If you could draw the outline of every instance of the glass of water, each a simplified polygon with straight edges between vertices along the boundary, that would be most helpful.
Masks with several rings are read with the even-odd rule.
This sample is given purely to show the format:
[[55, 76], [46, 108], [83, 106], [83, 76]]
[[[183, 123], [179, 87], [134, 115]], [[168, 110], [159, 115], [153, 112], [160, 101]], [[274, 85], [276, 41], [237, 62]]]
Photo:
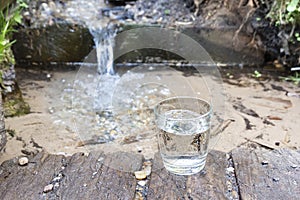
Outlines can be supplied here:
[[163, 100], [156, 105], [154, 109], [156, 126], [158, 133], [158, 143], [161, 155], [165, 168], [172, 173], [180, 175], [191, 175], [199, 172], [204, 168], [208, 151], [208, 146], [211, 123], [211, 117], [212, 109], [210, 103], [199, 98], [182, 96], [184, 97], [174, 97]]

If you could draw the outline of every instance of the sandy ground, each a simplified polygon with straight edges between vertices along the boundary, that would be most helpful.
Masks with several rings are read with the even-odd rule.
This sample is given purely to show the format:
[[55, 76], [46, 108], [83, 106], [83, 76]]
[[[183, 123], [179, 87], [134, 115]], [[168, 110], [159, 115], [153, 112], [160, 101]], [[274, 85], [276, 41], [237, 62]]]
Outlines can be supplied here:
[[[271, 79], [259, 81], [246, 75], [239, 78], [227, 79], [223, 84], [226, 96], [226, 109], [222, 133], [221, 133], [217, 143], [214, 145], [214, 149], [227, 152], [250, 141], [272, 149], [285, 147], [293, 149], [300, 149], [300, 125], [299, 121], [300, 117], [300, 100], [299, 95], [300, 89], [292, 83], [275, 81]], [[62, 125], [61, 121], [55, 113], [59, 110], [63, 110], [62, 95], [65, 88], [73, 81], [76, 76], [76, 71], [69, 70], [57, 71], [53, 72], [38, 70], [18, 70], [17, 75], [18, 81], [25, 100], [31, 105], [31, 113], [25, 116], [9, 118], [6, 119], [6, 128], [13, 132], [13, 136], [9, 134], [7, 144], [5, 149], [0, 155], [0, 163], [16, 156], [29, 154], [44, 150], [51, 153], [57, 154], [70, 155], [76, 152], [87, 152], [92, 148], [88, 148], [78, 145], [80, 142], [80, 136], [71, 128]], [[151, 139], [141, 144], [147, 146], [147, 142], [153, 142]], [[94, 149], [99, 147], [101, 145], [91, 145]]]

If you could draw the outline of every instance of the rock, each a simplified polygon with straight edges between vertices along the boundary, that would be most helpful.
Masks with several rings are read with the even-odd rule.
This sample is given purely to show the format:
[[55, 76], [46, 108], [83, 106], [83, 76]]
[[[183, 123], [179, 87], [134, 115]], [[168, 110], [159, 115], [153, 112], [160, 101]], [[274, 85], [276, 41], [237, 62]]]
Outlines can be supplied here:
[[292, 168], [296, 169], [298, 166], [295, 164], [291, 165]]
[[144, 171], [138, 171], [134, 172], [134, 173], [137, 180], [141, 180], [146, 179], [147, 175], [148, 174]]
[[0, 152], [3, 149], [7, 141], [6, 133], [5, 128], [4, 116], [3, 112], [2, 99], [1, 91], [0, 93]]
[[147, 182], [142, 180], [143, 181], [138, 181], [138, 185], [144, 187], [145, 186]]
[[225, 170], [229, 173], [234, 173], [234, 168], [233, 167], [229, 167]]
[[19, 157], [18, 163], [20, 166], [24, 166], [28, 164], [29, 163], [29, 159], [26, 157], [21, 157], [20, 159]]
[[146, 176], [150, 176], [152, 168], [152, 163], [148, 164], [147, 164], [145, 161], [143, 170], [146, 174]]
[[[0, 151], [3, 149], [7, 141], [6, 134], [5, 130], [1, 132], [0, 135]], [[2, 121], [1, 123], [3, 123]]]
[[53, 184], [48, 184], [50, 185], [46, 185], [44, 188], [43, 192], [45, 193], [49, 192], [53, 190], [54, 186]]
[[24, 101], [22, 93], [17, 83], [15, 82], [13, 89], [11, 92], [7, 92], [3, 94], [3, 102], [4, 116], [7, 117], [20, 116], [26, 114], [27, 114], [30, 112], [30, 108], [29, 104]]
[[263, 165], [268, 165], [268, 161], [264, 160], [260, 163]]
[[49, 107], [48, 110], [49, 113], [52, 114], [55, 112], [55, 108], [53, 107]]
[[280, 179], [278, 177], [274, 177], [272, 180], [275, 182], [279, 182]]
[[45, 27], [21, 29], [13, 35], [17, 42], [13, 45], [13, 49], [15, 57], [17, 63], [28, 62], [46, 63], [53, 62], [75, 62], [82, 61], [87, 54], [92, 50], [93, 44], [93, 40], [87, 28], [79, 25], [64, 22]]

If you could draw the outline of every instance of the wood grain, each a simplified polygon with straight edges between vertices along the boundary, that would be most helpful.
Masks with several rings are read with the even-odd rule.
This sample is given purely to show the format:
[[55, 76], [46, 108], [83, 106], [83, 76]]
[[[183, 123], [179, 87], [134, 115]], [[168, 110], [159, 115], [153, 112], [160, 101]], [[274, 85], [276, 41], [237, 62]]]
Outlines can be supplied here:
[[238, 148], [232, 152], [232, 155], [240, 191], [241, 198], [246, 200], [267, 199], [300, 199], [300, 153], [296, 151], [285, 149], [270, 151], [263, 149], [258, 149]]
[[[165, 170], [159, 154], [156, 154], [153, 164], [151, 176], [147, 178], [149, 182], [146, 196], [148, 200], [169, 200], [186, 199], [190, 200], [205, 199], [241, 199], [245, 200], [266, 199], [300, 199], [300, 152], [287, 149], [276, 150], [272, 151], [260, 148], [241, 147], [234, 150], [231, 154], [215, 151], [211, 151], [208, 156], [205, 170], [198, 174], [189, 176], [180, 176], [172, 174]], [[137, 181], [132, 171], [141, 169], [143, 161], [142, 155], [121, 152], [106, 154], [100, 151], [94, 151], [87, 156], [82, 153], [77, 153], [70, 157], [58, 155], [53, 155], [43, 152], [29, 158], [29, 163], [24, 166], [20, 166], [17, 158], [6, 161], [0, 165], [0, 200], [31, 199], [66, 199], [99, 199], [103, 200], [120, 199], [130, 200], [135, 198]], [[124, 170], [129, 167], [131, 172]], [[50, 186], [49, 190], [45, 189]]]
[[229, 162], [224, 152], [213, 151], [208, 154], [205, 170], [198, 174], [189, 176], [180, 176], [169, 173], [164, 168], [160, 169], [162, 164], [160, 156], [156, 154], [156, 156], [153, 168], [158, 170], [154, 171], [151, 176], [151, 180], [149, 188], [148, 199], [163, 199], [167, 200], [180, 199], [228, 199], [231, 195], [231, 191], [228, 191], [228, 184], [232, 185], [236, 184], [230, 176], [226, 171], [227, 167], [229, 167]]

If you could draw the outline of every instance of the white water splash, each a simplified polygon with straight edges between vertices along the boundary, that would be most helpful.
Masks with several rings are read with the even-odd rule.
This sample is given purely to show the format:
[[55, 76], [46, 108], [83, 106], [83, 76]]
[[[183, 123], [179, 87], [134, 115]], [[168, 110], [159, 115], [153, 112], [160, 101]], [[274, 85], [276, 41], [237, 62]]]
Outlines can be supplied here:
[[97, 59], [98, 71], [99, 74], [111, 74], [111, 75], [115, 73], [113, 69], [113, 55], [114, 39], [116, 32], [114, 29], [113, 24], [110, 23], [110, 19], [105, 17], [101, 15], [101, 9], [107, 7], [104, 1], [96, 0], [91, 0], [87, 1], [81, 0], [74, 0], [72, 1], [67, 1], [65, 7], [66, 11], [64, 16], [67, 21], [74, 21], [86, 25], [94, 39], [95, 46]]

